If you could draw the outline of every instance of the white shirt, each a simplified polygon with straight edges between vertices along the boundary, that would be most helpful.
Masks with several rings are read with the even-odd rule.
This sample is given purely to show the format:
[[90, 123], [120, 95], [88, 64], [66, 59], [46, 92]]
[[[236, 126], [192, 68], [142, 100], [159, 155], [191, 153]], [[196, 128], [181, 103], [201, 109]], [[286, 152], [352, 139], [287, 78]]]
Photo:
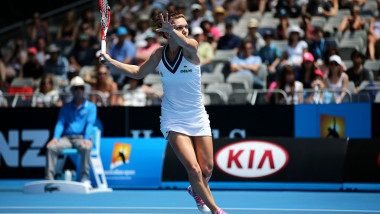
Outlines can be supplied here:
[[308, 46], [306, 42], [302, 40], [297, 43], [297, 44], [294, 48], [292, 47], [288, 44], [284, 45], [284, 46], [283, 50], [287, 52], [289, 54], [288, 63], [291, 64], [299, 64], [302, 62], [303, 58], [302, 59], [303, 50], [308, 48]]

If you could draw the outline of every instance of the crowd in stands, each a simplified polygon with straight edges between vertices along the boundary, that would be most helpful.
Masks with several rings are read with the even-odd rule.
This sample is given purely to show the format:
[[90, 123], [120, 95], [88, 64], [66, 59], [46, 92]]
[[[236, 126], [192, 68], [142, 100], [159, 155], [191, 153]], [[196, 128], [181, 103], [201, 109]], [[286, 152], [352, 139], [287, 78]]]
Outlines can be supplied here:
[[[157, 47], [164, 45], [166, 41], [151, 26], [151, 19], [164, 11], [175, 11], [183, 13], [187, 16], [189, 27], [189, 36], [198, 41], [202, 75], [215, 75], [212, 81], [203, 83], [206, 104], [215, 104], [213, 96], [219, 96], [223, 103], [228, 103], [231, 96], [247, 92], [241, 103], [252, 103], [252, 91], [257, 90], [266, 93], [263, 99], [268, 103], [288, 104], [309, 103], [336, 103], [347, 102], [347, 94], [359, 94], [366, 88], [369, 102], [377, 100], [376, 91], [368, 88], [378, 89], [380, 61], [380, 0], [195, 0], [191, 1], [145, 0], [111, 0], [111, 21], [107, 36], [107, 52], [118, 61], [131, 64], [141, 65]], [[100, 34], [99, 12], [91, 7], [79, 15], [75, 10], [68, 10], [60, 23], [49, 23], [41, 18], [38, 12], [34, 13], [32, 23], [26, 26], [27, 37], [13, 38], [11, 49], [1, 49], [0, 54], [0, 106], [11, 106], [5, 96], [24, 92], [23, 100], [29, 100], [32, 107], [60, 106], [64, 103], [70, 101], [69, 81], [76, 76], [81, 75], [86, 83], [85, 90], [89, 99], [99, 106], [141, 106], [157, 104], [162, 96], [162, 85], [151, 75], [143, 80], [134, 80], [99, 63]], [[233, 81], [228, 81], [232, 75], [241, 75]], [[56, 32], [51, 30], [52, 25], [58, 26]], [[157, 71], [152, 71], [152, 75], [159, 77]], [[220, 74], [224, 75], [221, 81], [216, 77]]]

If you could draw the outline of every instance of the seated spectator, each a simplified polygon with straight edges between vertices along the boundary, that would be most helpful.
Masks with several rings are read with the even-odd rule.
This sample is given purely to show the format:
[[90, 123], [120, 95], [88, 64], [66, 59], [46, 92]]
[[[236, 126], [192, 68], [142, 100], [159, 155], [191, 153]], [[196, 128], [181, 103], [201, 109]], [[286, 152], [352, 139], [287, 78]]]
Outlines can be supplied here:
[[70, 68], [69, 62], [67, 58], [60, 54], [60, 48], [53, 43], [53, 44], [49, 45], [46, 51], [50, 54], [50, 58], [45, 62], [44, 70], [44, 74], [51, 74], [55, 76], [59, 81], [60, 85], [64, 85], [67, 78], [67, 73], [69, 70], [69, 66]]
[[219, 38], [217, 48], [219, 50], [235, 50], [235, 52], [237, 52], [239, 51], [239, 47], [241, 43], [241, 38], [233, 33], [233, 23], [229, 21], [226, 24], [226, 34], [223, 36]]
[[222, 33], [219, 29], [215, 27], [213, 23], [207, 20], [203, 20], [200, 25], [200, 26], [204, 32], [205, 35], [209, 34], [209, 33], [214, 36], [213, 37], [214, 41], [218, 41], [223, 34]]
[[222, 34], [223, 35], [224, 35], [226, 31], [225, 28], [225, 21], [224, 21], [227, 15], [227, 13], [225, 9], [221, 6], [218, 6], [214, 8], [213, 13], [214, 22], [214, 26], [219, 29]]
[[212, 67], [211, 63], [214, 56], [214, 50], [210, 43], [206, 42], [204, 36], [202, 28], [198, 27], [197, 27], [192, 30], [192, 35], [197, 42], [198, 42], [198, 50], [200, 58], [201, 68], [201, 72], [212, 72]]
[[31, 77], [34, 79], [35, 83], [36, 86], [38, 81], [40, 77], [41, 78], [44, 72], [43, 66], [40, 64], [36, 57], [37, 51], [38, 50], [34, 47], [30, 47], [29, 49], [28, 47], [28, 60], [23, 67], [21, 74], [20, 72], [20, 77], [25, 77], [23, 78]]
[[54, 76], [51, 74], [47, 74], [42, 77], [38, 88], [33, 96], [32, 103], [32, 107], [53, 107], [60, 106], [63, 104], [62, 103], [59, 98], [59, 91], [55, 89], [54, 81], [53, 80]]
[[142, 86], [142, 80], [132, 79], [134, 78], [128, 78], [128, 80], [127, 84], [124, 88], [123, 99], [123, 105], [126, 106], [146, 106], [147, 102], [147, 95], [145, 90], [149, 88], [149, 92], [153, 92], [150, 87], [146, 88], [144, 87], [146, 86]]
[[323, 60], [325, 52], [329, 46], [337, 46], [336, 42], [332, 41], [327, 41], [324, 37], [324, 33], [323, 28], [322, 28], [318, 26], [314, 28], [314, 39], [310, 41], [309, 42], [308, 49], [313, 55], [316, 60]]
[[100, 43], [98, 38], [100, 38], [101, 37], [94, 36], [94, 30], [91, 26], [90, 28], [90, 24], [86, 22], [85, 22], [81, 24], [79, 28], [78, 35], [86, 34], [89, 38], [89, 45], [96, 50], [99, 50], [100, 48]]
[[88, 8], [90, 9], [86, 9], [84, 13], [82, 13], [82, 16], [79, 21], [79, 26], [81, 26], [81, 27], [85, 26], [87, 27], [86, 32], [79, 32], [79, 34], [84, 33], [88, 34], [88, 36], [98, 38], [100, 37], [100, 26], [99, 19], [95, 19], [94, 13], [92, 9]]
[[308, 47], [307, 43], [303, 40], [302, 39], [304, 35], [304, 31], [298, 26], [296, 25], [292, 25], [288, 28], [287, 32], [288, 38], [288, 44], [285, 45], [283, 49], [284, 51], [287, 55], [287, 60], [286, 58], [287, 64], [289, 64], [295, 66], [300, 66], [302, 62], [302, 57], [303, 53], [307, 51]]
[[282, 94], [277, 93], [275, 97], [275, 100], [277, 104], [298, 104], [303, 103], [303, 87], [302, 83], [296, 80], [295, 79], [295, 72], [292, 66], [286, 65], [281, 69], [277, 84], [276, 89], [280, 89], [285, 91], [287, 96], [285, 97], [285, 101]]
[[310, 14], [312, 16], [334, 16], [336, 15], [339, 8], [338, 0], [310, 0], [306, 9], [306, 12]]
[[248, 74], [253, 76], [253, 87], [256, 88], [262, 89], [264, 86], [263, 80], [260, 79], [257, 75], [257, 74], [259, 70], [262, 65], [262, 61], [260, 57], [252, 55], [252, 48], [253, 48], [251, 43], [247, 41], [243, 41], [240, 47], [240, 49], [238, 55], [234, 57], [231, 61], [231, 65], [230, 68], [231, 72], [235, 72], [238, 74]]
[[305, 13], [299, 18], [300, 20], [300, 25], [301, 29], [305, 32], [304, 40], [310, 40], [314, 39], [315, 35], [315, 28], [312, 24], [311, 26], [311, 18], [312, 18], [309, 14]]
[[7, 83], [10, 83], [12, 79], [16, 76], [16, 74], [15, 70], [11, 67], [7, 65], [0, 51], [0, 85], [7, 85]]
[[305, 98], [305, 103], [309, 103], [320, 104], [325, 103], [325, 97], [329, 97], [330, 93], [326, 91], [319, 91], [326, 88], [325, 82], [325, 78], [323, 72], [319, 70], [315, 70], [312, 76], [311, 87], [314, 91], [310, 93], [308, 93], [306, 100]]
[[345, 95], [346, 95], [346, 91], [343, 89], [348, 89], [348, 82], [349, 80], [347, 75], [343, 70], [342, 66], [341, 65], [342, 61], [340, 57], [337, 55], [331, 55], [329, 59], [329, 69], [327, 77], [325, 80], [325, 83], [328, 89], [332, 89], [334, 91], [332, 91], [335, 103], [340, 103], [342, 102]]
[[269, 30], [264, 32], [264, 34], [265, 46], [260, 49], [259, 54], [263, 62], [267, 67], [267, 69], [269, 73], [267, 79], [269, 83], [276, 80], [277, 78], [276, 69], [280, 62], [282, 57], [280, 49], [276, 45], [271, 42], [274, 38], [273, 32]]
[[297, 4], [296, 3], [294, 0], [282, 0], [278, 1], [278, 2], [276, 6], [277, 12], [278, 14], [280, 10], [284, 9], [291, 19], [292, 18], [298, 18], [301, 14], [301, 6]]
[[360, 7], [356, 5], [351, 9], [351, 16], [344, 17], [338, 29], [338, 31], [343, 33], [344, 32], [347, 30], [353, 31], [356, 30], [364, 30], [365, 28], [366, 21], [365, 19], [360, 17]]
[[248, 30], [248, 34], [244, 39], [244, 40], [251, 42], [253, 47], [252, 54], [254, 55], [258, 55], [259, 50], [263, 47], [265, 46], [265, 42], [260, 34], [260, 33], [257, 32], [258, 27], [258, 23], [257, 19], [253, 18], [251, 19], [250, 19], [247, 26]]
[[90, 185], [90, 155], [93, 144], [90, 140], [97, 115], [97, 109], [94, 104], [85, 99], [84, 94], [84, 82], [80, 77], [76, 77], [70, 82], [72, 94], [74, 98], [72, 102], [64, 104], [59, 112], [58, 120], [55, 126], [53, 137], [46, 145], [47, 149], [46, 160], [47, 165], [45, 171], [45, 179], [50, 180], [55, 180], [55, 171], [57, 158], [63, 149], [76, 147], [81, 157], [81, 174], [77, 175], [83, 183]]
[[204, 20], [204, 15], [202, 11], [202, 6], [200, 4], [196, 3], [195, 3], [191, 5], [191, 13], [192, 15], [189, 21], [188, 20], [189, 28], [192, 29], [196, 27], [200, 27], [201, 22]]
[[41, 13], [35, 12], [33, 15], [33, 20], [31, 24], [27, 26], [28, 41], [28, 45], [32, 46], [36, 46], [37, 38], [40, 37], [44, 38], [48, 43], [51, 43], [52, 42], [52, 38], [50, 32], [49, 26], [47, 22], [46, 21], [41, 19], [40, 14]]
[[37, 40], [37, 45], [36, 47], [38, 51], [36, 55], [36, 57], [39, 62], [42, 66], [44, 66], [46, 61], [47, 60], [51, 57], [50, 56], [46, 51], [46, 47], [47, 45], [45, 39], [43, 37], [39, 37]]
[[[380, 50], [378, 47], [377, 49], [375, 48], [379, 46], [380, 40], [380, 13], [379, 11], [379, 16], [375, 17], [371, 17], [371, 19], [369, 25], [368, 45], [368, 49], [369, 57], [370, 60], [374, 60], [376, 57], [375, 53], [377, 53], [378, 57], [379, 60], [380, 58]], [[380, 12], [380, 8], [379, 6], [379, 10]]]
[[351, 61], [353, 62], [353, 66], [346, 71], [349, 81], [353, 81], [355, 85], [355, 93], [358, 93], [360, 85], [363, 81], [370, 81], [370, 72], [372, 72], [368, 70], [363, 67], [365, 60], [365, 55], [360, 52], [356, 50], [352, 52], [351, 57]]
[[89, 39], [90, 39], [88, 35], [86, 34], [80, 34], [78, 38], [78, 42], [71, 52], [69, 57], [70, 65], [79, 71], [81, 70], [83, 66], [89, 66], [94, 64], [95, 55], [97, 50], [90, 46]]
[[247, 11], [247, 7], [246, 2], [245, 0], [225, 0], [223, 3], [223, 7], [227, 9], [228, 14], [227, 19], [237, 21], [235, 22], [239, 21], [240, 17]]
[[[136, 50], [134, 45], [131, 41], [126, 38], [127, 34], [128, 33], [126, 28], [122, 26], [117, 29], [118, 40], [117, 43], [111, 45], [109, 49], [109, 55], [114, 59], [120, 62], [122, 62], [126, 64], [132, 64], [134, 59], [135, 59]], [[125, 77], [125, 75], [118, 72], [119, 71], [113, 70], [111, 69], [110, 71], [114, 81], [119, 85], [122, 85]]]
[[56, 37], [56, 42], [63, 48], [67, 47], [73, 44], [75, 41], [77, 37], [78, 33], [77, 21], [76, 20], [74, 11], [69, 10], [66, 14], [65, 18], [62, 24], [59, 26]]
[[5, 61], [6, 65], [12, 67], [15, 72], [16, 72], [15, 75], [18, 76], [19, 76], [22, 69], [27, 60], [27, 52], [25, 51], [24, 42], [22, 39], [15, 39], [11, 50], [5, 58]]
[[285, 9], [280, 9], [276, 15], [279, 19], [280, 21], [278, 25], [277, 27], [276, 25], [277, 38], [280, 40], [286, 40], [288, 39], [287, 30], [289, 27], [290, 26], [289, 19], [287, 12]]
[[265, 12], [267, 3], [271, 1], [265, 0], [251, 0], [246, 2], [247, 6], [247, 10], [248, 8], [249, 12], [252, 12], [262, 14]]
[[136, 25], [137, 28], [135, 37], [134, 38], [134, 44], [136, 44], [136, 47], [144, 47], [146, 44], [146, 40], [145, 42], [146, 35], [152, 32], [152, 30], [150, 27], [149, 16], [146, 14], [142, 14], [138, 19]]
[[303, 54], [303, 61], [301, 65], [301, 68], [299, 76], [295, 78], [300, 81], [303, 85], [305, 89], [307, 89], [311, 88], [311, 81], [312, 83], [314, 73], [316, 69], [315, 63], [313, 55], [309, 52], [307, 52]]
[[138, 48], [136, 52], [135, 60], [137, 65], [141, 66], [141, 64], [147, 60], [149, 58], [153, 51], [157, 49], [160, 45], [161, 44], [157, 43], [156, 33], [152, 32], [151, 32], [147, 34], [145, 39], [146, 43], [146, 46]]
[[[332, 55], [338, 55], [339, 57], [339, 51], [337, 46], [330, 46], [326, 48], [322, 62], [320, 61], [318, 62], [317, 60], [317, 68], [322, 71], [325, 75], [328, 75], [329, 69], [329, 60]], [[342, 69], [343, 67], [343, 71], [346, 71], [347, 69], [347, 68], [344, 62], [342, 60], [341, 65]]]
[[[110, 75], [108, 69], [105, 65], [99, 65], [96, 70], [97, 76], [97, 80], [95, 84], [91, 87], [92, 92], [96, 92], [101, 93], [102, 96], [97, 96], [99, 95], [93, 94], [91, 96], [91, 101], [97, 105], [112, 106], [120, 105], [120, 96], [117, 94], [115, 94], [118, 90], [117, 84], [114, 81], [110, 80]], [[104, 98], [104, 100], [100, 99]]]

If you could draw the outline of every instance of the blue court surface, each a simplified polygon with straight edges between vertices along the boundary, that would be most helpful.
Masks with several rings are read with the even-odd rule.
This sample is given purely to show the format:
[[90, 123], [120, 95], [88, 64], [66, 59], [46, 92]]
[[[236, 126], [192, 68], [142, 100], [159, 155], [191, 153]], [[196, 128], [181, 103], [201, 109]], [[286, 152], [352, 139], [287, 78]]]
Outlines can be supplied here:
[[[96, 193], [84, 195], [74, 194], [23, 194], [21, 186], [3, 185], [0, 185], [0, 213], [68, 213], [72, 214], [77, 213], [108, 213], [163, 214], [167, 213], [186, 214], [195, 214], [200, 213], [195, 206], [194, 200], [190, 197], [185, 189], [175, 190], [117, 190], [107, 193]], [[255, 191], [251, 190], [247, 191], [243, 190], [213, 190], [213, 194], [217, 204], [230, 214], [323, 214], [329, 214], [336, 213], [341, 214], [364, 213], [380, 213], [380, 193], [370, 192], [349, 192], [331, 191], [327, 192], [317, 191]]]

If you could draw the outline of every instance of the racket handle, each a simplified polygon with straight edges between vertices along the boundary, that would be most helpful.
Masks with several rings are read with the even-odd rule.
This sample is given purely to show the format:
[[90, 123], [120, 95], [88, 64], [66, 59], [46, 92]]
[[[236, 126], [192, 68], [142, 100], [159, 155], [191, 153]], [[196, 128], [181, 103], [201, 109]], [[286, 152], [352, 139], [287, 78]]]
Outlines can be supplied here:
[[[106, 53], [106, 40], [101, 40], [101, 53], [104, 53], [102, 54]], [[103, 56], [101, 58], [100, 56], [100, 61], [102, 64], [105, 63], [105, 60]]]

